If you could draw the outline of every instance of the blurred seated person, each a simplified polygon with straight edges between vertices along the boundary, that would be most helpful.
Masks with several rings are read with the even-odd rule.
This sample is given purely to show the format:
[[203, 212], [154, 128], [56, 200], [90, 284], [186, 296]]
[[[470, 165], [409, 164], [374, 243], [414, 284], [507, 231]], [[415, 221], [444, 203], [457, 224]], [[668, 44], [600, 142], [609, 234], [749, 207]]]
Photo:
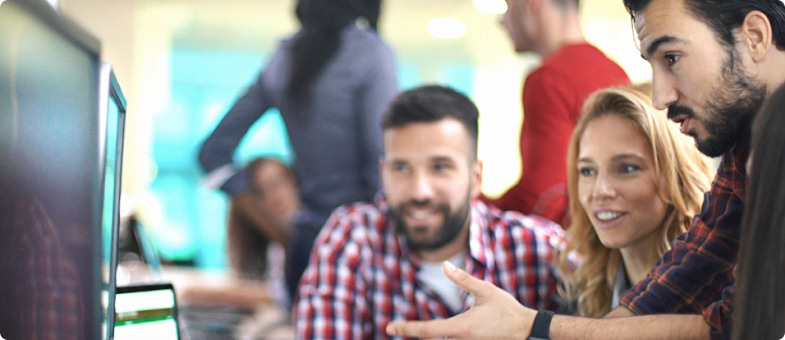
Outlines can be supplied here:
[[256, 279], [262, 279], [266, 273], [268, 262], [267, 253], [270, 242], [278, 244], [286, 251], [288, 245], [289, 221], [299, 208], [300, 204], [297, 185], [292, 172], [285, 164], [274, 158], [258, 158], [249, 163], [245, 169], [246, 175], [251, 182], [251, 190], [232, 199], [229, 213], [228, 228], [228, 242], [229, 260], [232, 270], [241, 277]]
[[782, 206], [785, 201], [785, 181], [783, 177], [785, 170], [785, 135], [781, 132], [785, 124], [785, 115], [782, 111], [785, 106], [785, 86], [780, 86], [771, 96], [767, 103], [757, 116], [753, 125], [750, 158], [747, 163], [747, 172], [749, 176], [741, 236], [738, 265], [738, 286], [734, 298], [732, 339], [781, 339], [785, 333], [785, 263], [785, 211]]
[[[712, 174], [708, 158], [699, 153], [688, 136], [680, 133], [676, 124], [668, 121], [666, 113], [653, 109], [650, 85], [612, 88], [597, 91], [588, 98], [584, 106], [581, 120], [577, 123], [569, 146], [567, 174], [572, 222], [567, 231], [568, 244], [560, 256], [559, 264], [568, 285], [567, 300], [576, 302], [580, 316], [601, 317], [618, 306], [622, 293], [640, 281], [654, 266], [657, 260], [670, 246], [677, 236], [687, 231], [694, 215], [700, 211], [704, 192], [708, 190]], [[581, 262], [576, 271], [569, 268], [567, 259], [573, 252], [579, 255]]]
[[231, 283], [215, 286], [204, 284], [190, 285], [183, 290], [183, 297], [193, 304], [228, 305], [250, 310], [254, 309], [260, 305], [276, 302], [286, 305], [288, 300], [284, 285], [284, 259], [290, 218], [298, 210], [300, 203], [294, 176], [285, 164], [274, 158], [258, 158], [245, 165], [245, 174], [250, 181], [251, 190], [232, 199], [228, 218], [227, 245], [229, 261], [232, 273]]
[[558, 304], [556, 261], [554, 248], [561, 245], [563, 233], [559, 226], [543, 218], [502, 211], [478, 201], [483, 166], [477, 158], [478, 109], [467, 97], [446, 87], [426, 86], [405, 92], [395, 98], [382, 118], [384, 156], [380, 162], [383, 190], [373, 203], [358, 203], [340, 207], [331, 215], [314, 245], [309, 265], [301, 280], [293, 312], [298, 339], [386, 339], [385, 326], [392, 320], [427, 320], [447, 318], [468, 309], [474, 298], [454, 285], [443, 273], [442, 265], [462, 268], [472, 275], [508, 291], [515, 300], [531, 308], [556, 309]]

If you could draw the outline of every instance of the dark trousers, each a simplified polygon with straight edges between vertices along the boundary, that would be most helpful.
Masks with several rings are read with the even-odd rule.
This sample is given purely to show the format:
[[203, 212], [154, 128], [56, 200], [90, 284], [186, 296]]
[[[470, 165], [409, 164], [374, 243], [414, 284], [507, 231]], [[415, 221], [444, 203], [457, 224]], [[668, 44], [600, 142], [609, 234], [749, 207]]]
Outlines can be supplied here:
[[308, 265], [314, 241], [320, 232], [328, 217], [326, 214], [321, 214], [306, 210], [297, 213], [293, 219], [292, 224], [292, 231], [289, 237], [289, 254], [287, 254], [286, 267], [286, 283], [290, 300], [293, 304], [301, 276]]

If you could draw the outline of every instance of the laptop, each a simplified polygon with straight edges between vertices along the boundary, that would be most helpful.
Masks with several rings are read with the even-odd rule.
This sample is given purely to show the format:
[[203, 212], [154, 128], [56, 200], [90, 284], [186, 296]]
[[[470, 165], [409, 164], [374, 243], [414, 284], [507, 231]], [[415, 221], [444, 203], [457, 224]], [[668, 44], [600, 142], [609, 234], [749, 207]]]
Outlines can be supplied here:
[[139, 339], [180, 340], [178, 310], [173, 286], [170, 283], [116, 287], [114, 340]]

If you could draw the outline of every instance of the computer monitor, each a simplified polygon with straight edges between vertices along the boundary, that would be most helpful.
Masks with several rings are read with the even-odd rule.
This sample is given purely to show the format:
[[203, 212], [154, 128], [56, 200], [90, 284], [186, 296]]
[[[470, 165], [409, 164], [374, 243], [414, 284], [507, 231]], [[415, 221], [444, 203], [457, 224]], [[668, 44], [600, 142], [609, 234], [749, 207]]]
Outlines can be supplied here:
[[[107, 186], [112, 187], [112, 215], [116, 207], [116, 196], [119, 192], [119, 159], [106, 161], [110, 150], [121, 146], [106, 146], [101, 134], [103, 130], [109, 138], [111, 98], [100, 104], [101, 70], [99, 42], [73, 22], [62, 16], [43, 0], [9, 0], [0, 3], [0, 194], [0, 280], [0, 336], [9, 339], [56, 338], [65, 339], [100, 339], [103, 335], [105, 312], [102, 302], [104, 283], [105, 268], [103, 244]], [[104, 174], [114, 172], [115, 178], [106, 181]], [[114, 163], [115, 169], [104, 169]]]
[[101, 259], [102, 277], [103, 329], [106, 339], [112, 339], [114, 327], [114, 314], [120, 219], [120, 203], [125, 115], [126, 117], [126, 103], [125, 98], [109, 63], [104, 63], [101, 68], [99, 107], [99, 139], [100, 175], [103, 179], [102, 226], [102, 254]]
[[174, 289], [170, 283], [147, 285], [117, 287], [117, 301], [115, 339], [120, 340], [148, 339], [175, 340], [180, 339], [179, 330], [178, 311]]

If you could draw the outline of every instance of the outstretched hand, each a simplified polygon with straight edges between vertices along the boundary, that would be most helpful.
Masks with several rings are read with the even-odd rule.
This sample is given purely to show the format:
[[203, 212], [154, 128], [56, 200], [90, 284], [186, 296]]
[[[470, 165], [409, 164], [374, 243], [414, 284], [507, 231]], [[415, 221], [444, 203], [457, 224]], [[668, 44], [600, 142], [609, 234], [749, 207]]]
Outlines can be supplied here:
[[474, 296], [475, 301], [473, 305], [468, 311], [445, 320], [392, 322], [386, 327], [387, 335], [422, 338], [441, 338], [464, 339], [495, 338], [493, 339], [515, 338], [519, 339], [526, 337], [530, 334], [532, 324], [537, 312], [521, 305], [512, 295], [490, 283], [472, 277], [464, 271], [457, 268], [448, 262], [443, 262], [443, 269], [448, 278], [456, 284]]

